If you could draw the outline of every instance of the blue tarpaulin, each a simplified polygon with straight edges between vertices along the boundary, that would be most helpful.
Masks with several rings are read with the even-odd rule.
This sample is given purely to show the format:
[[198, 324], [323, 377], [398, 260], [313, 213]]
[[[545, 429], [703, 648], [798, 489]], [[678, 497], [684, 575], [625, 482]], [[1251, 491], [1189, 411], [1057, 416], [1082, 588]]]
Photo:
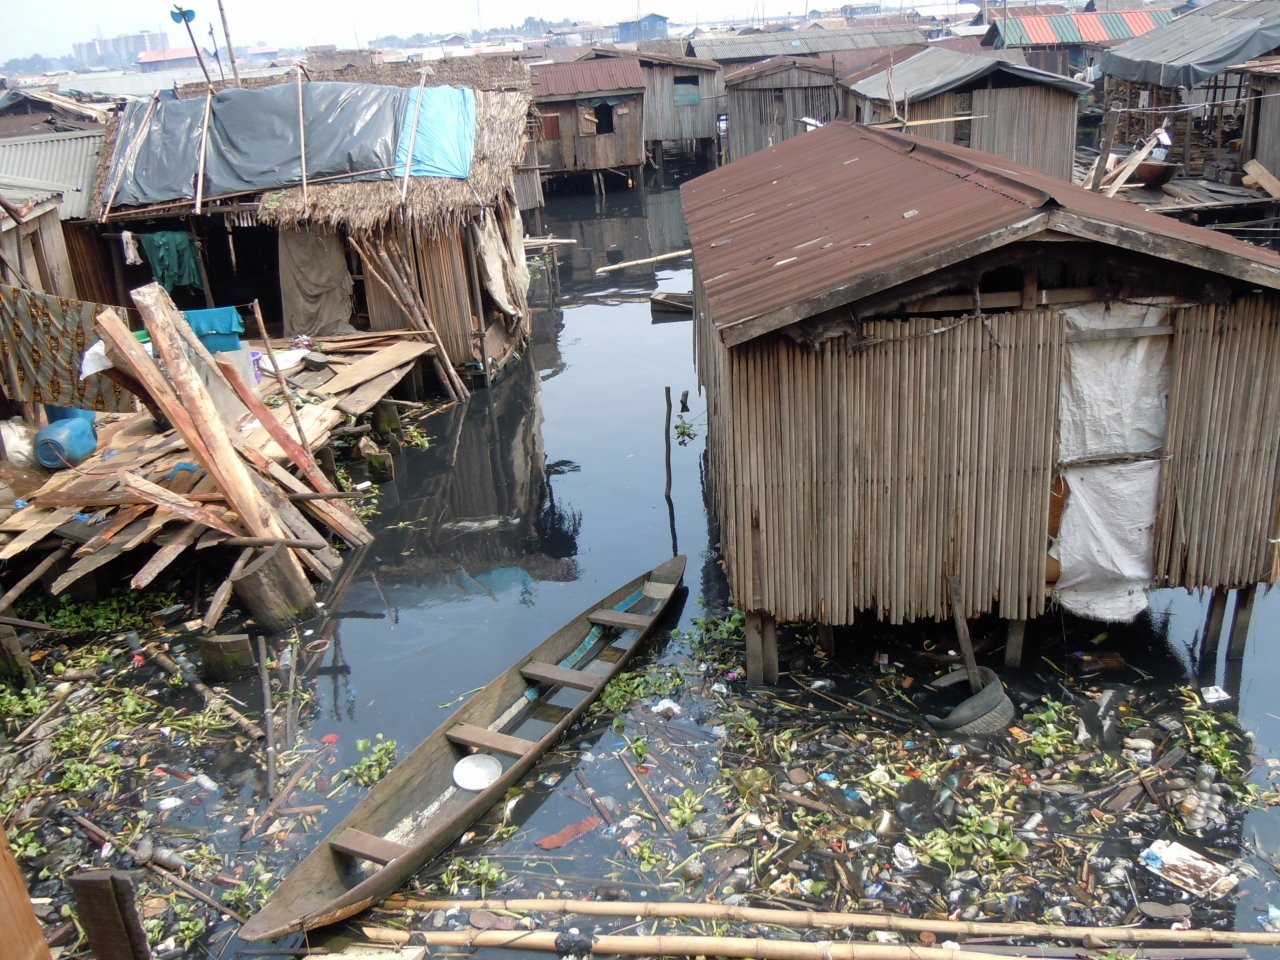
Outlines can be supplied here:
[[[475, 94], [470, 88], [441, 87], [411, 89], [395, 157], [395, 177], [404, 177], [406, 160], [412, 142], [411, 175], [465, 179], [469, 177], [473, 157], [476, 127], [476, 111]], [[415, 116], [417, 133], [413, 133]], [[419, 109], [418, 97], [422, 97]]]

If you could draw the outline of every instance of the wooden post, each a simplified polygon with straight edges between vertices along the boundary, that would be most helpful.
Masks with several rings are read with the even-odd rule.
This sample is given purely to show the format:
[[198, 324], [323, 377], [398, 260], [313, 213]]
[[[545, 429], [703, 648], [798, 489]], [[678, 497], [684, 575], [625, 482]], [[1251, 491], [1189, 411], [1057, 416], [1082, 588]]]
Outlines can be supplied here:
[[770, 684], [777, 684], [779, 677], [779, 664], [776, 619], [770, 613], [762, 613], [761, 618], [761, 654], [764, 682]]
[[373, 408], [372, 419], [374, 432], [381, 434], [389, 434], [400, 429], [401, 425], [397, 406], [387, 401], [381, 401]]
[[94, 870], [80, 873], [69, 879], [76, 903], [76, 913], [88, 940], [94, 960], [149, 960], [151, 955], [136, 904], [136, 887], [128, 873], [115, 870]]
[[265, 632], [276, 632], [286, 629], [298, 621], [309, 619], [318, 613], [313, 590], [298, 566], [289, 562], [291, 558], [285, 548], [278, 545], [266, 550], [233, 579], [233, 588], [237, 596]]
[[762, 615], [758, 612], [750, 611], [745, 614], [745, 639], [747, 670], [747, 681], [750, 686], [757, 686], [764, 683], [764, 669]]
[[672, 482], [671, 459], [671, 434], [672, 402], [671, 387], [664, 387], [665, 405], [664, 439], [665, 451], [665, 480], [664, 495], [669, 501]]
[[1010, 620], [1008, 623], [1004, 662], [1006, 667], [1016, 668], [1021, 667], [1026, 625], [1026, 620]]
[[202, 636], [197, 640], [201, 658], [200, 673], [203, 679], [214, 682], [221, 682], [242, 678], [255, 670], [254, 657], [248, 634]]
[[834, 629], [830, 624], [823, 623], [818, 625], [818, 638], [820, 648], [829, 656], [833, 656], [835, 652]]
[[30, 687], [35, 685], [35, 674], [29, 659], [22, 647], [15, 629], [8, 625], [0, 625], [0, 677], [18, 687]]
[[1257, 583], [1237, 591], [1237, 601], [1235, 610], [1230, 642], [1227, 655], [1228, 660], [1238, 660], [1244, 657], [1254, 607], [1259, 587]]
[[50, 960], [50, 952], [46, 944], [40, 924], [35, 915], [18, 866], [8, 845], [5, 831], [0, 828], [0, 929], [4, 947], [4, 955], [11, 960]]
[[959, 577], [953, 575], [948, 578], [949, 591], [954, 625], [964, 658], [965, 668], [973, 694], [979, 692], [983, 685], [979, 674], [964, 612]]
[[1227, 590], [1220, 588], [1216, 588], [1211, 591], [1209, 604], [1200, 651], [1200, 676], [1211, 679], [1216, 672], [1217, 658], [1225, 616], [1225, 610], [1227, 599]]
[[1090, 189], [1094, 192], [1100, 192], [1103, 179], [1107, 173], [1106, 166], [1118, 122], [1119, 112], [1108, 107], [1104, 123], [1102, 138], [1099, 147], [1099, 159], [1091, 180]]

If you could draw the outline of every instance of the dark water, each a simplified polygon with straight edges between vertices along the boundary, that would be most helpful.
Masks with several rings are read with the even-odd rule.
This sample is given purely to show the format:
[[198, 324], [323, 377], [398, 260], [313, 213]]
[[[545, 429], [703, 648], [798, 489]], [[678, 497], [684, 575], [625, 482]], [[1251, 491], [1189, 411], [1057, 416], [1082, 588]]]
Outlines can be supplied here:
[[[302, 725], [304, 739], [338, 735], [333, 770], [356, 761], [355, 740], [380, 733], [399, 742], [401, 757], [471, 692], [601, 595], [677, 551], [690, 555], [682, 628], [700, 613], [698, 598], [726, 602], [700, 477], [706, 412], [694, 378], [689, 321], [654, 322], [647, 295], [655, 289], [688, 291], [691, 283], [688, 259], [596, 277], [595, 267], [651, 256], [689, 245], [674, 189], [608, 195], [556, 196], [543, 216], [544, 232], [579, 242], [561, 249], [557, 303], [537, 311], [531, 348], [487, 391], [479, 389], [468, 402], [425, 420], [430, 450], [409, 449], [398, 460], [396, 482], [384, 486], [377, 541], [354, 562], [349, 583], [330, 600], [328, 623], [311, 625], [335, 642], [311, 669], [317, 701]], [[1280, 757], [1279, 654], [1280, 597], [1268, 593], [1258, 601], [1245, 663], [1205, 668], [1193, 661], [1206, 612], [1200, 599], [1176, 590], [1156, 594], [1152, 612], [1131, 626], [1110, 628], [1107, 644], [1160, 683], [1219, 682], [1237, 693], [1242, 728], [1255, 734], [1257, 784], [1269, 790], [1269, 760]], [[1236, 927], [1256, 930], [1256, 911], [1280, 899], [1271, 862], [1280, 848], [1280, 820], [1268, 810], [1247, 819], [1242, 836], [1256, 877], [1243, 878]], [[1058, 662], [1106, 628], [1052, 616], [1029, 627], [1029, 662], [1045, 656]], [[913, 642], [924, 632], [950, 644], [948, 624], [896, 630], [871, 625], [841, 645], [841, 659], [867, 659], [880, 643]], [[664, 387], [671, 388], [678, 414], [680, 393], [689, 391], [687, 419], [697, 434], [687, 445], [671, 444], [671, 504], [664, 497]], [[549, 830], [583, 814], [570, 804], [563, 811], [553, 802], [540, 812]], [[353, 790], [320, 817], [320, 837], [357, 798]], [[536, 282], [534, 296], [547, 303], [547, 289]]]

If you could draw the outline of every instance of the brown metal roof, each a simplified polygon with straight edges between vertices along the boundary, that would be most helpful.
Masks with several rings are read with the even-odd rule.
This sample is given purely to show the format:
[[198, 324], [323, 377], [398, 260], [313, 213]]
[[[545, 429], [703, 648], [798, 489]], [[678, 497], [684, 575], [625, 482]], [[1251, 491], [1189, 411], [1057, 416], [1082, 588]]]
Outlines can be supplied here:
[[721, 64], [717, 61], [698, 59], [693, 57], [672, 55], [661, 53], [622, 49], [607, 45], [594, 45], [578, 55], [575, 59], [581, 60], [598, 59], [613, 57], [628, 57], [639, 60], [643, 64], [647, 62], [679, 66], [697, 70], [715, 71], [721, 69]]
[[570, 99], [580, 96], [642, 91], [645, 86], [643, 71], [638, 59], [628, 58], [609, 58], [563, 63], [531, 65], [534, 100]]
[[696, 263], [715, 324], [727, 344], [736, 344], [1003, 245], [1052, 229], [1197, 266], [1280, 290], [1280, 254], [1087, 191], [1027, 167], [985, 153], [865, 127], [841, 120], [750, 156], [684, 184], [682, 198]]

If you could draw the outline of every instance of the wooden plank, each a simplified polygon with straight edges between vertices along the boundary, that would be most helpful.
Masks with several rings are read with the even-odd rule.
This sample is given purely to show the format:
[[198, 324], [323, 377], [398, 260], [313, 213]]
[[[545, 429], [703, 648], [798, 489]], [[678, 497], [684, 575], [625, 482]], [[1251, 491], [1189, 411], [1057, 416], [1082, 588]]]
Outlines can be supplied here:
[[347, 828], [336, 838], [330, 842], [330, 847], [338, 852], [385, 866], [406, 852], [409, 848], [404, 845], [386, 839], [354, 828]]
[[50, 588], [50, 594], [57, 595], [78, 580], [110, 562], [124, 552], [124, 545], [146, 527], [148, 521], [144, 518], [139, 518], [121, 531], [119, 539], [114, 539], [93, 553], [80, 558], [54, 581]]
[[207, 528], [198, 523], [190, 522], [182, 530], [175, 533], [171, 540], [159, 548], [142, 568], [131, 579], [130, 584], [133, 589], [144, 589], [195, 541], [196, 537]]
[[1155, 337], [1172, 336], [1175, 331], [1173, 326], [1169, 325], [1101, 329], [1075, 330], [1067, 331], [1064, 338], [1066, 343], [1118, 340], [1123, 339], [1135, 339]]
[[6, 545], [0, 551], [0, 560], [8, 560], [40, 542], [47, 535], [63, 524], [72, 519], [78, 510], [72, 507], [41, 512], [34, 523]]
[[521, 673], [525, 678], [538, 683], [543, 683], [590, 692], [595, 690], [599, 685], [600, 678], [583, 672], [538, 661], [532, 661], [521, 667]]
[[151, 512], [151, 505], [134, 505], [120, 508], [107, 522], [95, 528], [95, 535], [78, 548], [73, 556], [77, 559], [97, 551], [110, 543], [119, 532], [127, 527], [140, 517]]
[[362, 358], [337, 374], [333, 379], [324, 384], [324, 392], [336, 395], [345, 393], [408, 362], [431, 352], [435, 348], [430, 344], [414, 341], [401, 341], [375, 354]]
[[524, 757], [536, 748], [536, 743], [526, 739], [504, 734], [471, 724], [459, 723], [451, 727], [447, 732], [448, 738], [453, 742], [485, 751], [503, 754], [517, 758]]
[[357, 417], [371, 409], [397, 385], [412, 368], [412, 364], [405, 364], [371, 380], [345, 396], [336, 407], [347, 415]]
[[212, 510], [134, 474], [122, 470], [119, 475], [119, 481], [124, 489], [150, 500], [154, 504], [170, 511], [173, 515], [217, 530], [233, 537], [241, 536], [241, 532]]
[[1280, 179], [1274, 175], [1260, 162], [1256, 159], [1252, 159], [1243, 164], [1243, 169], [1257, 180], [1258, 184], [1272, 197], [1280, 198]]
[[97, 960], [149, 960], [151, 954], [136, 903], [136, 889], [132, 879], [126, 872], [113, 870], [91, 870], [72, 876], [69, 881], [75, 898], [77, 918], [84, 930], [93, 956]]
[[4, 944], [5, 956], [14, 960], [49, 960], [50, 952], [45, 942], [41, 926], [35, 915], [19, 868], [11, 852], [4, 829], [0, 829], [0, 929]]
[[590, 622], [597, 625], [621, 629], [645, 629], [653, 623], [653, 617], [603, 608], [592, 612], [587, 616]]

